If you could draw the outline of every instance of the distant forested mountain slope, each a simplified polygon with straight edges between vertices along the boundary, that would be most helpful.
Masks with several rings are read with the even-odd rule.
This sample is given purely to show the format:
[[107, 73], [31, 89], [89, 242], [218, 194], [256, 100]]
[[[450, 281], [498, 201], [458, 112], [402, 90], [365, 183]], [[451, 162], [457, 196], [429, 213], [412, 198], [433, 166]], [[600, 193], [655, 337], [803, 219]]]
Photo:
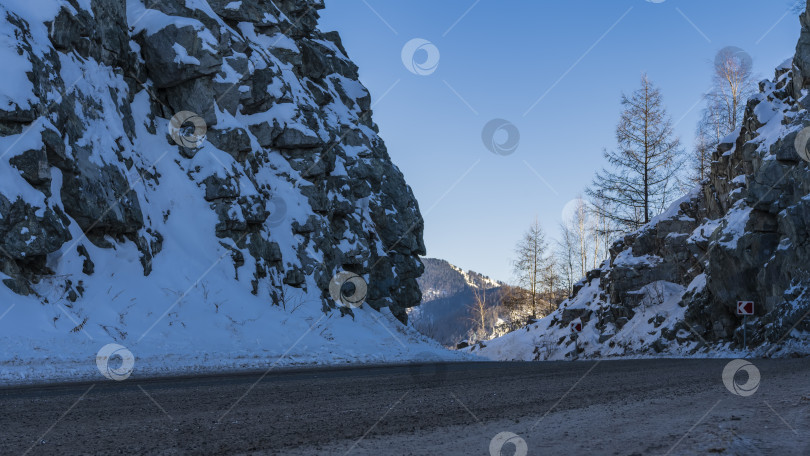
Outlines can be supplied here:
[[[447, 346], [454, 346], [462, 340], [487, 338], [495, 332], [495, 327], [499, 321], [499, 315], [503, 313], [500, 309], [505, 290], [505, 284], [473, 271], [466, 271], [444, 260], [429, 258], [422, 258], [426, 271], [418, 280], [423, 296], [422, 304], [410, 311], [410, 315], [417, 330]], [[485, 303], [484, 324], [482, 329], [480, 311], [476, 309], [476, 293]]]

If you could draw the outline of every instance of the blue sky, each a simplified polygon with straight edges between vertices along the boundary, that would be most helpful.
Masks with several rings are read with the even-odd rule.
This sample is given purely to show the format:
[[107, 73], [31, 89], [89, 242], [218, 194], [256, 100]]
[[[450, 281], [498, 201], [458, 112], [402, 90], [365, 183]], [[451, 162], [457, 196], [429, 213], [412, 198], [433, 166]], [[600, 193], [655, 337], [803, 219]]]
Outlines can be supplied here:
[[[683, 143], [689, 148], [702, 104], [697, 104], [710, 84], [711, 62], [719, 49], [734, 45], [751, 54], [758, 78], [772, 78], [773, 68], [792, 55], [799, 32], [798, 17], [787, 13], [791, 0], [665, 0], [659, 3], [642, 0], [590, 0], [568, 1], [522, 0], [327, 0], [320, 24], [323, 31], [338, 30], [350, 57], [359, 65], [361, 80], [371, 92], [374, 116], [390, 154], [413, 189], [425, 219], [425, 238], [428, 254], [505, 281], [511, 279], [511, 259], [515, 243], [537, 216], [550, 238], [556, 237], [564, 206], [580, 194], [603, 164], [602, 149], [614, 147], [620, 94], [637, 88], [643, 71], [662, 89], [664, 100]], [[496, 117], [507, 120], [519, 128], [520, 140], [517, 151], [507, 156], [490, 153], [481, 140], [483, 126]], [[431, 42], [439, 52], [438, 65], [430, 75], [413, 74], [402, 62], [402, 47], [416, 37]], [[418, 64], [428, 56], [424, 48], [414, 56]]]

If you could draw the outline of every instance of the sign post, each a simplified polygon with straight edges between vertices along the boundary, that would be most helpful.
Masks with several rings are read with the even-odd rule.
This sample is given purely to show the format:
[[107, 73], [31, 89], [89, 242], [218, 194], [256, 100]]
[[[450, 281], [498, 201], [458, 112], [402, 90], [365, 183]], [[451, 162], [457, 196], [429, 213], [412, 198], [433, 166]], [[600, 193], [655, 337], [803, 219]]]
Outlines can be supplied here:
[[747, 316], [754, 314], [754, 301], [737, 301], [737, 316], [743, 316], [743, 345], [747, 348], [746, 340], [747, 322]]

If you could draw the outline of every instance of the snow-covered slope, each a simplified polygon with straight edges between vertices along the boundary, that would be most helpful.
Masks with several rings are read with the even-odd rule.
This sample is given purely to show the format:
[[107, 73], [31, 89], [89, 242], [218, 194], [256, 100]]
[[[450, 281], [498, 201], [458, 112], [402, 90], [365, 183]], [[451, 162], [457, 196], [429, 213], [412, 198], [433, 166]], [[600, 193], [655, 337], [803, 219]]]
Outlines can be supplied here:
[[473, 271], [465, 271], [459, 267], [451, 264], [450, 266], [460, 274], [468, 285], [475, 288], [487, 289], [497, 287], [503, 285], [502, 283]]
[[[644, 227], [613, 245], [610, 260], [600, 269], [590, 272], [576, 288], [574, 295], [549, 316], [518, 331], [472, 348], [472, 352], [496, 359], [568, 359], [586, 357], [635, 356], [723, 356], [745, 353], [757, 356], [786, 356], [810, 351], [810, 273], [808, 266], [810, 253], [810, 157], [807, 150], [810, 135], [810, 13], [801, 14], [802, 30], [795, 57], [776, 68], [774, 80], [760, 82], [760, 92], [749, 100], [742, 127], [727, 138], [714, 153], [710, 178]], [[754, 301], [755, 314], [745, 319], [737, 315], [737, 301]]]
[[[390, 159], [371, 119], [370, 98], [336, 33], [321, 33], [315, 26], [323, 0], [167, 0], [145, 3], [141, 0], [5, 0], [0, 5], [0, 246], [0, 383], [30, 378], [96, 377], [95, 355], [106, 343], [120, 343], [135, 355], [135, 374], [219, 368], [265, 367], [274, 364], [398, 360], [436, 347], [404, 325], [406, 310], [421, 301], [416, 278], [422, 273], [422, 220], [412, 192]], [[342, 271], [358, 275], [367, 286], [363, 306], [338, 306], [329, 288]]]

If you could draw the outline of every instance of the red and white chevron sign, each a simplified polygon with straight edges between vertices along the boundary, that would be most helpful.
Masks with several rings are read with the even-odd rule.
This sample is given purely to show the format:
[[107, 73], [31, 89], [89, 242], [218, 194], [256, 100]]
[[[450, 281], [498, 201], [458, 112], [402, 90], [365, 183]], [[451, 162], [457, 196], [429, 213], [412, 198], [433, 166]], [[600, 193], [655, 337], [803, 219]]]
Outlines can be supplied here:
[[743, 316], [748, 315], [754, 315], [754, 301], [737, 301], [737, 315]]
[[582, 331], [582, 322], [578, 320], [573, 322], [570, 325], [572, 332], [573, 332], [577, 333]]

